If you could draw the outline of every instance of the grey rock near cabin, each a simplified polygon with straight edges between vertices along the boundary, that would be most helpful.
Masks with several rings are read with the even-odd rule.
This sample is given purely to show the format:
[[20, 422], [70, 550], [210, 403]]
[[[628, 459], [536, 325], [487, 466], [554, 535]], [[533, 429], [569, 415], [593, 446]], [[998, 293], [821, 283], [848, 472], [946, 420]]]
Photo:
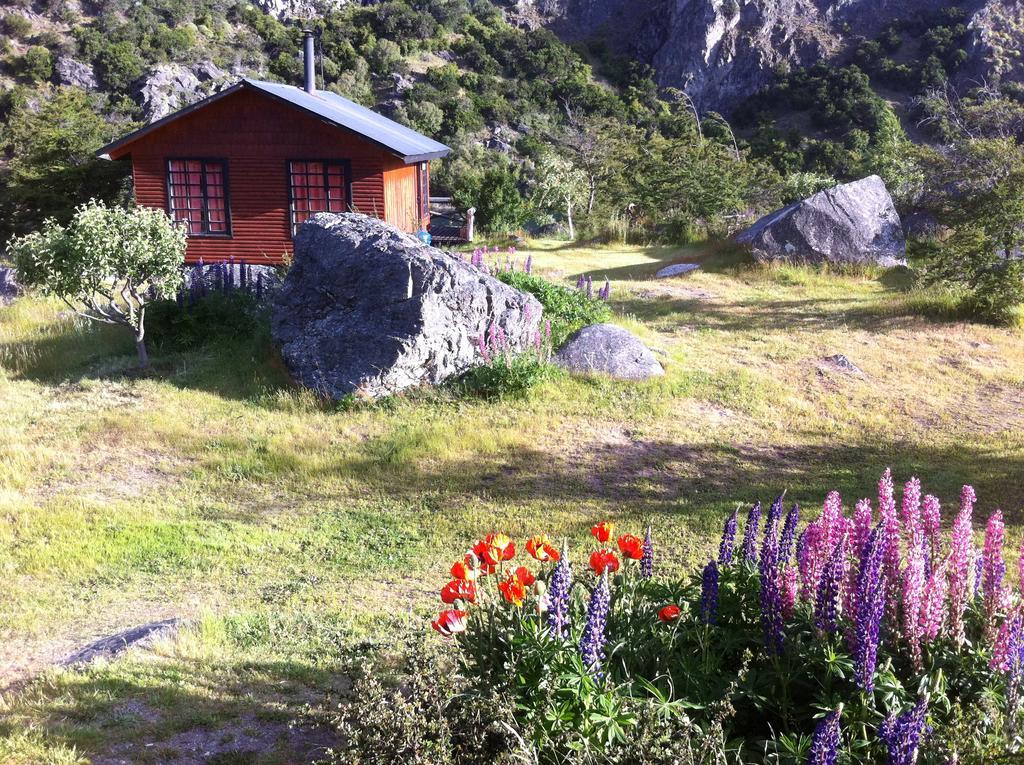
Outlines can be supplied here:
[[76, 87], [86, 90], [95, 90], [99, 85], [93, 68], [89, 65], [66, 55], [60, 55], [56, 60], [54, 69], [58, 84]]
[[0, 305], [10, 302], [22, 294], [23, 290], [16, 280], [16, 272], [14, 268], [0, 266]]
[[175, 63], [165, 63], [154, 65], [136, 85], [137, 89], [136, 98], [140, 104], [148, 121], [156, 121], [181, 108], [204, 98], [228, 83], [232, 78], [209, 60], [194, 64], [191, 68]]
[[604, 323], [592, 325], [582, 328], [572, 335], [553, 357], [557, 365], [575, 373], [603, 373], [619, 379], [632, 380], [642, 380], [665, 374], [664, 370], [649, 348], [630, 332], [618, 326]]
[[294, 261], [272, 303], [272, 334], [293, 377], [301, 384], [336, 400], [350, 393], [376, 398], [420, 385], [442, 383], [484, 362], [477, 341], [492, 325], [504, 333], [509, 351], [515, 353], [530, 347], [538, 331], [542, 310], [538, 300], [487, 275], [457, 256], [433, 248], [375, 218], [355, 213], [336, 214], [320, 213], [303, 225], [296, 239]]
[[700, 269], [699, 264], [687, 263], [669, 265], [657, 271], [655, 275], [656, 278], [668, 278], [687, 274]]
[[901, 222], [891, 197], [880, 177], [873, 175], [860, 180], [824, 190], [762, 218], [736, 237], [737, 242], [749, 245], [757, 260], [779, 260], [796, 263], [873, 264], [888, 267], [905, 264], [906, 244]]

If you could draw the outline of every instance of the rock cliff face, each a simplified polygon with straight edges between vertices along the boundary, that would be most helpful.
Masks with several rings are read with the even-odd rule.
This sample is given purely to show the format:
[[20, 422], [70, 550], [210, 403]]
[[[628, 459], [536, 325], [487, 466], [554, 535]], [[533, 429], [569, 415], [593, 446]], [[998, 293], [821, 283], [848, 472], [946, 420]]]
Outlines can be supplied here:
[[[772, 81], [777, 66], [806, 66], [839, 52], [852, 38], [876, 36], [889, 22], [950, 6], [952, 0], [650, 0], [516, 0], [509, 13], [526, 24], [546, 24], [565, 38], [584, 38], [604, 32], [610, 43], [654, 67], [660, 85], [684, 88], [702, 110], [725, 110]], [[1020, 72], [1024, 39], [1024, 0], [973, 0], [960, 4], [968, 11], [973, 73]]]

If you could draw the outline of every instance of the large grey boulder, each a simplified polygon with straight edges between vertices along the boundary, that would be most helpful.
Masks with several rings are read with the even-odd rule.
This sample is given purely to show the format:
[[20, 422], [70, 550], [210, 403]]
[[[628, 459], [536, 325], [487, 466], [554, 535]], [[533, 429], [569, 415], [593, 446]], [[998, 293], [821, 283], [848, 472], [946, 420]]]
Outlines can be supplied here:
[[582, 328], [572, 335], [554, 356], [554, 362], [569, 371], [577, 373], [602, 373], [624, 380], [642, 380], [665, 374], [664, 370], [649, 348], [630, 332], [613, 324], [596, 324]]
[[905, 264], [906, 246], [900, 219], [889, 193], [880, 177], [873, 175], [860, 180], [824, 190], [762, 218], [736, 237], [738, 242], [750, 245], [755, 257], [760, 260], [781, 260], [798, 263], [875, 264], [888, 267]]
[[542, 309], [537, 300], [489, 276], [458, 257], [429, 246], [375, 218], [353, 213], [335, 214], [320, 213], [303, 225], [296, 239], [294, 262], [272, 302], [272, 333], [295, 380], [334, 399], [353, 393], [374, 398], [424, 384], [437, 384], [461, 374], [484, 361], [479, 345], [481, 337], [494, 336], [498, 345], [512, 353], [527, 349], [537, 337]]
[[137, 84], [137, 98], [148, 121], [156, 121], [181, 108], [202, 99], [230, 83], [231, 77], [209, 61], [201, 61], [189, 67], [176, 63], [163, 63], [154, 65]]
[[67, 55], [61, 55], [57, 57], [54, 69], [58, 84], [77, 87], [87, 90], [96, 90], [98, 86], [97, 78], [93, 69], [90, 65], [75, 59]]

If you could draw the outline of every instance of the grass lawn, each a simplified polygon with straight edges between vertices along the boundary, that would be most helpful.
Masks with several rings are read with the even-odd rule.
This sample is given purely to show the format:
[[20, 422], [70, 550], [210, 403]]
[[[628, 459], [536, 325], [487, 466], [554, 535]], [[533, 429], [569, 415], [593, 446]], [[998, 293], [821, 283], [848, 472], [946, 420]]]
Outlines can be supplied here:
[[[965, 481], [976, 486], [981, 516], [1000, 506], [1007, 514], [1011, 547], [1019, 543], [1024, 494], [1024, 333], [946, 319], [942, 297], [906, 292], [891, 274], [838, 275], [797, 268], [755, 268], [705, 250], [627, 247], [578, 249], [541, 241], [531, 247], [537, 271], [572, 284], [581, 272], [612, 279], [615, 318], [665, 355], [666, 377], [642, 385], [562, 377], [521, 399], [490, 403], [435, 390], [341, 411], [291, 387], [264, 339], [231, 339], [192, 354], [154, 355], [153, 373], [138, 376], [130, 337], [62, 315], [57, 304], [26, 298], [0, 311], [0, 688], [0, 762], [297, 762], [331, 743], [327, 732], [288, 728], [300, 709], [345, 686], [342, 660], [349, 646], [387, 640], [407, 625], [425, 629], [449, 563], [477, 536], [497, 528], [520, 538], [535, 532], [581, 537], [592, 523], [607, 518], [636, 533], [653, 523], [662, 567], [682, 568], [700, 562], [712, 547], [728, 510], [786, 489], [791, 500], [815, 509], [833, 487], [848, 501], [871, 495], [881, 471], [891, 465], [899, 483], [914, 474], [950, 508]], [[168, 617], [188, 620], [178, 634], [80, 671], [53, 668], [58, 660], [101, 636]], [[657, 268], [681, 260], [702, 262], [703, 270], [677, 280], [653, 280]], [[823, 359], [843, 353], [862, 371], [848, 372]]]

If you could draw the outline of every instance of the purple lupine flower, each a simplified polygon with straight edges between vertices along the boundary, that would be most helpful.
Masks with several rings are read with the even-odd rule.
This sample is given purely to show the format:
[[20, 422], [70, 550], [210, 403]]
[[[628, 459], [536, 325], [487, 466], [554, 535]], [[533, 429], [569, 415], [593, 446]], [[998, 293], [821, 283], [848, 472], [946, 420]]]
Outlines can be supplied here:
[[796, 531], [799, 521], [799, 515], [800, 509], [797, 504], [793, 504], [786, 517], [780, 541], [779, 556], [780, 564], [787, 565], [790, 561], [796, 539]]
[[842, 709], [841, 705], [837, 709], [825, 716], [817, 725], [813, 735], [807, 765], [835, 765], [837, 761], [840, 742], [840, 720]]
[[874, 687], [874, 675], [880, 638], [880, 629], [886, 602], [884, 561], [886, 546], [882, 522], [871, 533], [860, 562], [857, 587], [857, 611], [854, 617], [852, 640], [854, 665], [857, 682], [862, 689], [870, 693]]
[[527, 275], [532, 274], [532, 266], [533, 262], [532, 259], [532, 254], [529, 254], [525, 262], [524, 270]]
[[604, 646], [606, 637], [605, 633], [610, 607], [610, 589], [608, 581], [607, 571], [604, 570], [598, 583], [592, 592], [588, 606], [587, 619], [579, 643], [579, 651], [585, 667], [593, 674], [598, 677], [602, 675], [600, 667], [605, 658]]
[[800, 598], [806, 602], [812, 602], [816, 595], [821, 569], [830, 550], [826, 550], [825, 530], [820, 518], [808, 524], [802, 536], [802, 543], [798, 552], [798, 560], [800, 580]]
[[797, 593], [797, 569], [791, 565], [784, 568], [780, 577], [780, 590], [781, 594], [783, 618], [787, 620], [792, 618], [795, 609]]
[[586, 287], [586, 294], [588, 298], [593, 298], [593, 286], [592, 277], [589, 275], [587, 275], [585, 289]]
[[569, 603], [570, 595], [573, 584], [568, 545], [564, 543], [560, 558], [553, 571], [549, 582], [547, 620], [549, 633], [555, 638], [564, 639], [569, 636]]
[[710, 560], [703, 570], [702, 579], [702, 590], [700, 608], [701, 621], [708, 625], [714, 624], [717, 618], [719, 585], [719, 571], [715, 560]]
[[778, 524], [781, 506], [781, 496], [772, 507], [778, 504], [779, 510], [769, 512], [766, 524], [763, 543], [758, 564], [760, 579], [760, 605], [765, 647], [769, 654], [782, 655], [784, 645], [784, 625], [782, 596], [780, 586]]
[[800, 565], [801, 561], [806, 558], [807, 544], [807, 530], [806, 528], [797, 536], [795, 555], [798, 566]]
[[864, 547], [871, 532], [872, 520], [872, 511], [870, 499], [861, 499], [856, 504], [853, 519], [850, 546], [854, 560], [854, 564], [848, 567], [846, 580], [844, 584], [843, 595], [843, 607], [846, 614], [851, 617], [857, 612], [857, 586], [858, 564], [863, 554]]
[[642, 549], [643, 551], [639, 566], [640, 570], [640, 574], [642, 578], [649, 578], [653, 577], [654, 558], [653, 543], [651, 527], [650, 524], [646, 530]]
[[891, 469], [887, 468], [879, 482], [879, 509], [885, 543], [884, 567], [886, 578], [886, 606], [885, 611], [888, 623], [894, 629], [898, 628], [898, 623], [901, 593], [900, 580], [900, 523], [896, 507]]
[[1002, 623], [993, 644], [993, 656], [989, 667], [1006, 675], [1006, 718], [1009, 722], [1008, 728], [1011, 736], [1016, 733], [1018, 716], [1021, 699], [1021, 682], [1024, 671], [1024, 618], [1019, 605]]
[[980, 558], [982, 562], [982, 590], [988, 629], [990, 633], [994, 630], [996, 613], [1004, 604], [1005, 598], [1004, 581], [1006, 566], [1003, 554], [1005, 527], [1001, 511], [996, 509], [987, 522], [984, 549]]
[[982, 586], [984, 575], [984, 563], [981, 549], [976, 545], [972, 545], [972, 556], [974, 571], [972, 597], [977, 600], [982, 597]]
[[835, 632], [838, 626], [841, 588], [845, 574], [846, 554], [846, 537], [842, 537], [835, 546], [823, 570], [818, 585], [814, 610], [815, 624], [822, 631], [830, 634]]
[[744, 562], [752, 564], [757, 562], [757, 545], [756, 536], [759, 529], [761, 513], [761, 504], [758, 502], [754, 504], [748, 513], [745, 525], [743, 539], [741, 549]]
[[878, 732], [887, 749], [887, 765], [912, 765], [916, 762], [919, 743], [924, 726], [927, 709], [927, 698], [922, 698], [909, 710], [898, 716], [892, 715], [881, 724]]
[[737, 533], [738, 507], [727, 519], [724, 526], [719, 549], [718, 562], [718, 566], [728, 566], [732, 561], [734, 550], [736, 531]]
[[584, 291], [586, 286], [586, 277], [582, 274], [578, 277], [576, 285], [576, 289], [580, 291]]

